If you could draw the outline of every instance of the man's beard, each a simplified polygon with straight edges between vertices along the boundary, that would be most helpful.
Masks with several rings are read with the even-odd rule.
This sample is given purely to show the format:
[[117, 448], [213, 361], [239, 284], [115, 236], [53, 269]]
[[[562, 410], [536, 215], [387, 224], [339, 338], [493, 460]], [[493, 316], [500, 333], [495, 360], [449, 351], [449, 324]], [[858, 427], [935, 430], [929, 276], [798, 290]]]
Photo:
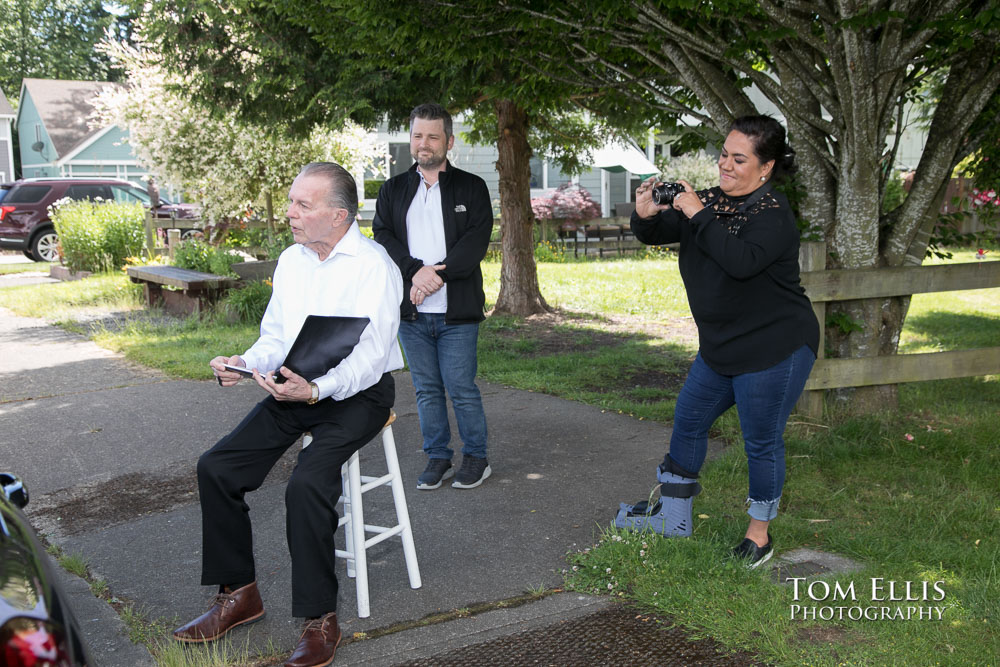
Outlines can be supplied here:
[[419, 166], [423, 168], [436, 168], [445, 162], [446, 158], [446, 154], [433, 154], [429, 156], [420, 156], [419, 155], [412, 155], [412, 156]]

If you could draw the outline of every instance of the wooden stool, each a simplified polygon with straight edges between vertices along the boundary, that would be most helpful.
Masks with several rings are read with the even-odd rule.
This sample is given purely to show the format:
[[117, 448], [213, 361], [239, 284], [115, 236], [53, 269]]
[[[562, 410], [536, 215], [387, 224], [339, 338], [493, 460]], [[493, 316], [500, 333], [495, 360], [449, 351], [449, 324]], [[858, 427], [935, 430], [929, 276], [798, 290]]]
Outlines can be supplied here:
[[[419, 570], [392, 429], [396, 416], [395, 411], [390, 411], [390, 416], [380, 433], [386, 458], [387, 473], [379, 478], [360, 474], [359, 450], [341, 467], [343, 494], [338, 501], [343, 502], [343, 514], [337, 526], [345, 526], [346, 550], [336, 550], [336, 556], [347, 560], [348, 576], [356, 579], [358, 617], [365, 618], [370, 616], [367, 561], [366, 551], [371, 547], [393, 536], [400, 536], [411, 589], [416, 589], [422, 586]], [[365, 524], [362, 499], [363, 494], [381, 486], [391, 486], [395, 507], [397, 525], [387, 527]], [[303, 435], [303, 449], [312, 442], [311, 433]], [[374, 537], [366, 538], [366, 533], [374, 533]]]

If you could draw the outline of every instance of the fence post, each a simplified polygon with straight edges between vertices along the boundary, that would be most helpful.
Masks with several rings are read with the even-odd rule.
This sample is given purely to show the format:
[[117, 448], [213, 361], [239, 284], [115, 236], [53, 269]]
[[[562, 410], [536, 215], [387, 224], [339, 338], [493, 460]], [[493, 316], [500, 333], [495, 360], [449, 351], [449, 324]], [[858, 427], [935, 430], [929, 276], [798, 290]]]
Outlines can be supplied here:
[[152, 211], [147, 210], [145, 216], [144, 225], [146, 237], [146, 243], [147, 253], [149, 257], [153, 257], [156, 251], [154, 229], [153, 231]]
[[173, 261], [176, 248], [180, 242], [181, 234], [180, 229], [167, 229], [168, 254], [171, 264]]
[[[799, 260], [801, 272], [820, 271], [825, 270], [826, 250], [826, 242], [801, 242]], [[804, 391], [796, 406], [796, 412], [815, 418], [822, 418], [825, 390], [813, 390], [811, 391]], [[824, 357], [825, 337], [825, 320], [826, 302], [812, 302], [813, 310], [818, 320], [820, 333], [817, 354], [817, 362]]]

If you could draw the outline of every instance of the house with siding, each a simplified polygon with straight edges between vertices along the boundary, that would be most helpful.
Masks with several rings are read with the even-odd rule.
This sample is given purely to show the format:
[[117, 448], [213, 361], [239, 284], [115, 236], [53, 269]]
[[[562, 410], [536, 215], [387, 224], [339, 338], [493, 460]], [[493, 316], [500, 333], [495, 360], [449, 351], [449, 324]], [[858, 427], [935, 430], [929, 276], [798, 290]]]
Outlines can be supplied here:
[[25, 78], [22, 83], [19, 105], [16, 118], [23, 177], [107, 177], [136, 181], [147, 172], [139, 166], [127, 142], [127, 132], [117, 126], [91, 128], [90, 119], [94, 112], [93, 100], [100, 91], [116, 84], [105, 82], [41, 79]]
[[0, 92], [0, 182], [14, 181], [14, 169], [12, 127], [15, 116], [14, 111], [1, 89]]

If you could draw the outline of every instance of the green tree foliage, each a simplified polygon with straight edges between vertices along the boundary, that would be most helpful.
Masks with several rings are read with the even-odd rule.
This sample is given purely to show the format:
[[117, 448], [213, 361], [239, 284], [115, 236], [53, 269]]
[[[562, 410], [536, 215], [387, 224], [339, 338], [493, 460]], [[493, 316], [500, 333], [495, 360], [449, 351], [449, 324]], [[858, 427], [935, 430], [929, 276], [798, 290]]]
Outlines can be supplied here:
[[644, 106], [636, 107], [608, 81], [597, 87], [580, 86], [567, 76], [553, 76], [554, 64], [542, 73], [528, 54], [544, 55], [560, 35], [533, 33], [534, 19], [513, 13], [498, 20], [498, 4], [481, 0], [463, 2], [330, 0], [322, 3], [294, 3], [288, 0], [229, 0], [225, 2], [153, 0], [146, 15], [146, 36], [156, 45], [167, 67], [193, 75], [189, 93], [219, 109], [234, 109], [256, 121], [280, 120], [301, 131], [316, 123], [335, 124], [349, 118], [368, 127], [385, 118], [393, 127], [403, 124], [413, 106], [426, 101], [440, 101], [453, 112], [465, 111], [472, 124], [471, 141], [497, 144], [505, 266], [496, 310], [525, 315], [545, 309], [532, 257], [532, 218], [529, 200], [529, 160], [534, 150], [561, 163], [565, 171], [580, 170], [581, 160], [608, 130], [588, 120], [599, 114], [606, 125], [627, 129], [646, 125]]
[[111, 14], [100, 0], [0, 0], [0, 86], [9, 98], [17, 98], [22, 78], [43, 78], [89, 80], [106, 80], [110, 76], [108, 59], [95, 51], [94, 46], [109, 28], [125, 36], [129, 34], [129, 15]]
[[214, 223], [234, 220], [252, 209], [267, 214], [269, 229], [273, 226], [274, 201], [280, 202], [302, 165], [313, 161], [334, 160], [357, 174], [372, 165], [376, 153], [374, 143], [365, 131], [351, 123], [336, 132], [320, 126], [314, 127], [309, 134], [301, 137], [292, 136], [279, 121], [254, 124], [230, 111], [213, 114], [181, 93], [187, 78], [167, 72], [159, 65], [157, 55], [142, 45], [132, 46], [110, 38], [98, 46], [126, 76], [125, 85], [102, 91], [94, 103], [102, 125], [115, 125], [128, 130], [130, 146], [138, 161], [165, 182], [182, 188], [203, 203], [203, 214]]

